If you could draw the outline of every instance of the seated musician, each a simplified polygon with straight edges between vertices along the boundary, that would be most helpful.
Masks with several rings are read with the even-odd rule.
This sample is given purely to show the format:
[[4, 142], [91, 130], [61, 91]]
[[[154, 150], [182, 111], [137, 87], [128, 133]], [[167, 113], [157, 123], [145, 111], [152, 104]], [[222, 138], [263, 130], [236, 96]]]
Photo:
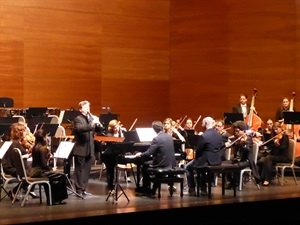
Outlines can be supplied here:
[[163, 131], [163, 125], [161, 121], [153, 121], [152, 126], [157, 135], [158, 136], [154, 137], [149, 148], [143, 153], [139, 152], [135, 154], [136, 157], [140, 157], [143, 160], [142, 169], [143, 182], [142, 189], [137, 191], [144, 195], [151, 197], [155, 197], [157, 187], [153, 186], [151, 190], [150, 185], [150, 176], [147, 172], [148, 168], [157, 168], [170, 169], [176, 166], [175, 153], [173, 138], [169, 135]]
[[[225, 162], [238, 165], [241, 169], [243, 168], [250, 167], [253, 175], [257, 184], [260, 182], [260, 178], [259, 173], [255, 164], [253, 154], [253, 133], [249, 132], [248, 129], [248, 125], [243, 121], [237, 121], [233, 123], [234, 137], [234, 139], [231, 144], [233, 148], [234, 152], [234, 158]], [[228, 182], [226, 188], [229, 189], [233, 187], [233, 174], [228, 174], [227, 178]], [[236, 177], [240, 177], [237, 174]]]
[[[104, 164], [105, 162], [106, 170], [107, 184], [109, 189], [113, 189], [114, 185], [115, 175], [115, 169], [116, 159], [115, 155], [111, 154], [106, 154], [104, 149], [104, 151], [101, 155], [101, 159]], [[123, 131], [124, 133], [127, 129], [123, 127], [122, 126], [119, 120], [114, 119], [109, 122], [107, 130], [106, 136], [113, 137], [124, 137]], [[127, 182], [131, 182], [130, 177], [130, 172], [127, 172]], [[107, 142], [105, 147], [103, 148], [108, 149], [110, 146], [111, 142]]]

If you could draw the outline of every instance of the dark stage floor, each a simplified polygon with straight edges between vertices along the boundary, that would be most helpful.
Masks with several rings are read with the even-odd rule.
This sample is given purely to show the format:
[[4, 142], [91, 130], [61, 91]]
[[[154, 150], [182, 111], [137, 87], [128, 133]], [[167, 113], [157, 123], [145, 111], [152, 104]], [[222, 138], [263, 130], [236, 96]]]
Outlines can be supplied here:
[[181, 198], [179, 194], [179, 186], [173, 196], [169, 198], [166, 184], [162, 186], [162, 195], [161, 199], [136, 196], [134, 182], [128, 184], [128, 187], [122, 177], [120, 183], [130, 201], [128, 202], [124, 195], [120, 196], [118, 201], [114, 202], [112, 197], [109, 197], [107, 201], [108, 192], [106, 188], [105, 174], [99, 182], [97, 168], [94, 168], [88, 187], [88, 191], [94, 194], [83, 199], [81, 199], [70, 193], [65, 205], [46, 206], [45, 201], [41, 206], [38, 199], [34, 199], [30, 198], [22, 208], [19, 201], [12, 205], [8, 197], [4, 198], [0, 204], [0, 224], [6, 224], [39, 223], [43, 221], [43, 224], [71, 224], [69, 223], [99, 224], [103, 225], [108, 224], [135, 224], [139, 225], [152, 224], [161, 225], [188, 223], [206, 224], [268, 224], [281, 222], [298, 222], [298, 207], [300, 204], [300, 185], [296, 185], [291, 177], [287, 177], [287, 182], [282, 186], [278, 184], [276, 179], [269, 187], [261, 187], [259, 191], [256, 186], [250, 181], [241, 191], [237, 191], [237, 196], [234, 198], [232, 190], [226, 190], [225, 195], [222, 197], [220, 184], [212, 189], [212, 198], [210, 199], [204, 196], [196, 197], [184, 196]]

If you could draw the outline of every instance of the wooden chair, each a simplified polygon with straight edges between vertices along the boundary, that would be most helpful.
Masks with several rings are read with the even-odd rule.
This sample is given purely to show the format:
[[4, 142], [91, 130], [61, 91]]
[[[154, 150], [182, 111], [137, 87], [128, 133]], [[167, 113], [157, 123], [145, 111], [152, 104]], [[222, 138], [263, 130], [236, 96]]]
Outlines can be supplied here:
[[49, 204], [52, 205], [52, 199], [51, 186], [48, 178], [32, 178], [27, 175], [26, 172], [25, 168], [24, 163], [20, 149], [14, 147], [13, 152], [13, 158], [15, 163], [17, 175], [20, 181], [21, 182], [16, 193], [14, 198], [12, 202], [13, 205], [15, 201], [21, 188], [21, 183], [24, 183], [28, 184], [27, 190], [21, 201], [21, 207], [23, 207], [27, 199], [31, 189], [34, 185], [38, 185], [39, 186], [40, 204], [42, 203], [42, 192], [41, 194], [42, 185], [45, 184], [48, 186], [49, 194]]

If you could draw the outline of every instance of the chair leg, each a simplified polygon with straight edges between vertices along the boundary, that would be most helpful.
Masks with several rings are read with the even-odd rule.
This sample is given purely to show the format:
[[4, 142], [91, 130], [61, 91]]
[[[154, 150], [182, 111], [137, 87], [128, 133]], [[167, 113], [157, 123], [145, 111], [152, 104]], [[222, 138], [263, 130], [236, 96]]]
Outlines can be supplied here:
[[291, 168], [292, 170], [293, 175], [296, 186], [297, 184], [297, 179], [295, 173], [294, 168]]

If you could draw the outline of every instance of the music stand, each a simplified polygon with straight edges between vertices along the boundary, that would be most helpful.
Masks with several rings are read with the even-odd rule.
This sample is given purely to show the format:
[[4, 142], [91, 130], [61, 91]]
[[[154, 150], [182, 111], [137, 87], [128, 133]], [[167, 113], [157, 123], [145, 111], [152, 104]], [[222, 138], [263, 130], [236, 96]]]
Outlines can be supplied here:
[[[3, 140], [6, 138], [9, 138], [10, 134], [10, 130], [11, 124], [0, 124], [0, 138]], [[4, 139], [3, 138], [4, 136]]]
[[285, 125], [286, 124], [292, 124], [292, 125], [296, 124], [300, 124], [300, 112], [283, 112], [283, 117]]
[[[283, 112], [283, 117], [285, 125], [286, 124], [291, 124], [292, 128], [292, 131], [294, 135], [293, 135], [295, 138], [295, 126], [293, 125], [298, 124], [300, 124], [300, 112]], [[296, 136], [297, 137], [298, 133]]]
[[43, 123], [39, 123], [37, 126], [37, 130], [42, 129], [46, 132], [48, 136], [52, 137], [56, 135], [55, 134], [59, 125], [59, 124]]
[[242, 113], [224, 113], [224, 121], [225, 125], [232, 125], [234, 122], [239, 121], [244, 121], [244, 118]]
[[61, 123], [72, 123], [72, 122], [74, 119], [79, 113], [79, 111], [75, 110], [65, 110], [63, 116]]
[[[113, 154], [118, 159], [119, 154], [120, 155], [124, 155], [128, 152], [131, 152], [132, 150], [133, 142], [114, 142], [106, 149], [105, 153], [108, 154]], [[125, 196], [128, 202], [130, 201], [128, 197], [125, 192], [121, 186], [118, 181], [118, 171], [117, 167], [118, 161], [119, 160], [116, 160], [115, 169], [115, 185], [114, 189], [110, 190], [106, 199], [106, 201], [108, 200], [111, 195], [113, 198], [113, 202], [116, 201], [123, 195]], [[119, 195], [118, 192], [118, 187], [121, 191], [121, 193]]]
[[140, 142], [140, 140], [138, 136], [137, 131], [133, 130], [134, 131], [127, 131], [122, 134], [124, 134], [124, 138], [126, 138], [122, 141], [125, 142]]
[[35, 117], [45, 116], [47, 112], [48, 108], [46, 107], [29, 107], [26, 112], [26, 118], [30, 118]]
[[108, 126], [108, 125], [110, 121], [115, 119], [118, 120], [118, 116], [120, 115], [116, 114], [113, 114], [109, 113], [107, 114], [100, 114], [100, 115], [99, 119], [101, 123], [102, 123], [106, 130], [107, 130]]
[[[64, 159], [64, 163], [68, 160], [69, 156], [70, 155], [75, 144], [74, 142], [66, 141], [61, 141], [56, 151], [53, 156], [54, 160], [54, 167], [56, 167], [56, 159], [60, 158], [63, 159]], [[83, 198], [81, 195], [76, 192], [68, 176], [64, 173], [65, 176], [69, 185], [69, 188], [67, 185], [67, 189], [72, 193], [70, 194], [74, 194], [78, 197]]]
[[189, 135], [195, 135], [195, 130], [193, 129], [185, 129], [185, 130], [188, 136]]
[[19, 122], [20, 117], [0, 117], [0, 124], [11, 124]]
[[35, 117], [29, 118], [26, 120], [28, 121], [27, 124], [28, 127], [32, 133], [35, 133], [35, 131], [37, 128], [38, 124], [47, 123], [51, 123], [52, 118], [47, 116], [43, 116], [39, 117]]

